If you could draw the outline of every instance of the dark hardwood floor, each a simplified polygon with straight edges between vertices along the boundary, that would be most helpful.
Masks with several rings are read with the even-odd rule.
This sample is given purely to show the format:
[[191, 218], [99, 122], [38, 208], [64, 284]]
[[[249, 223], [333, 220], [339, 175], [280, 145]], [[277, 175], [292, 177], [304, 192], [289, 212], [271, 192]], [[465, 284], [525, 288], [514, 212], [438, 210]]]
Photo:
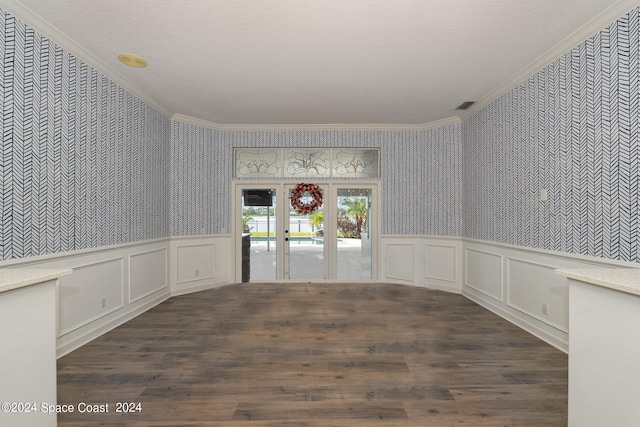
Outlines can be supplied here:
[[[58, 403], [63, 404], [109, 404], [109, 413], [84, 413], [58, 414], [59, 426], [223, 426], [268, 427], [275, 426], [320, 427], [385, 426], [501, 426], [564, 427], [567, 423], [567, 356], [561, 352], [461, 296], [419, 288], [388, 284], [266, 284], [244, 283], [173, 298], [58, 360]], [[117, 402], [138, 404], [131, 413], [117, 413]]]

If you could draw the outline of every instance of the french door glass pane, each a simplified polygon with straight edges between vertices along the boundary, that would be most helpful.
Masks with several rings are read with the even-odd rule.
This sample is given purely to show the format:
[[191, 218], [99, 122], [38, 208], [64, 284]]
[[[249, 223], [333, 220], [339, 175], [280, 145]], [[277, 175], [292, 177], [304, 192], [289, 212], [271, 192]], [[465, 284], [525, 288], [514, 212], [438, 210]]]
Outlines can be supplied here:
[[[243, 281], [263, 281], [276, 280], [276, 191], [272, 189], [261, 189], [257, 190], [244, 190], [243, 195], [242, 217], [243, 225], [243, 247], [250, 240], [249, 248], [243, 248]], [[247, 259], [247, 250], [249, 255]]]
[[337, 280], [368, 280], [372, 278], [371, 269], [372, 250], [371, 246], [372, 238], [370, 231], [369, 223], [371, 208], [371, 189], [344, 188], [338, 189], [337, 196]]
[[[323, 232], [322, 225], [324, 217], [324, 204], [312, 213], [305, 215], [297, 213], [289, 202], [289, 238], [288, 242], [289, 248], [289, 278], [293, 280], [323, 280], [325, 277], [324, 273], [325, 265]], [[309, 202], [303, 198], [303, 203]]]

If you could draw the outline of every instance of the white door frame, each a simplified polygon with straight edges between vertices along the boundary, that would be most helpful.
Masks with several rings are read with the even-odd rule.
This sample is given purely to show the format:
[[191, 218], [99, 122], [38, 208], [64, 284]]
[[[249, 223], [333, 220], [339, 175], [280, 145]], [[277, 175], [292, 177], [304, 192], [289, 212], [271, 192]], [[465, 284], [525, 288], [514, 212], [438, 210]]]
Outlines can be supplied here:
[[[374, 181], [344, 180], [342, 181], [317, 181], [324, 191], [325, 235], [324, 255], [325, 259], [324, 266], [326, 279], [320, 281], [336, 281], [337, 251], [336, 252], [337, 233], [335, 221], [326, 219], [336, 217], [336, 205], [338, 188], [371, 189], [372, 193], [372, 206], [369, 224], [372, 236], [371, 281], [377, 281], [380, 263], [379, 252], [381, 237], [381, 213], [380, 181]], [[241, 202], [243, 189], [275, 189], [277, 198], [276, 209], [276, 266], [276, 282], [290, 281], [281, 278], [285, 277], [284, 267], [285, 255], [284, 235], [285, 226], [288, 224], [289, 210], [283, 207], [288, 206], [289, 194], [289, 189], [299, 182], [290, 180], [233, 180], [232, 185], [232, 249], [235, 268], [235, 281], [239, 283], [242, 279], [242, 259], [241, 255], [242, 241], [242, 209]]]

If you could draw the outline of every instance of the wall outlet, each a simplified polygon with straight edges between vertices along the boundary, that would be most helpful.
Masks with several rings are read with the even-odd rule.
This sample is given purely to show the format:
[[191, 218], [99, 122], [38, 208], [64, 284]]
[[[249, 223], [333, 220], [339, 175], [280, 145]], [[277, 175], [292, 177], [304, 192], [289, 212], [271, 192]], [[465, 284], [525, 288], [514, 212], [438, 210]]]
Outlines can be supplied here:
[[546, 304], [542, 304], [541, 309], [543, 315], [548, 315], [548, 305]]
[[106, 308], [107, 304], [107, 299], [106, 297], [102, 297], [101, 300], [101, 308]]
[[540, 200], [541, 201], [547, 201], [548, 199], [548, 190], [546, 189], [541, 189], [539, 194]]

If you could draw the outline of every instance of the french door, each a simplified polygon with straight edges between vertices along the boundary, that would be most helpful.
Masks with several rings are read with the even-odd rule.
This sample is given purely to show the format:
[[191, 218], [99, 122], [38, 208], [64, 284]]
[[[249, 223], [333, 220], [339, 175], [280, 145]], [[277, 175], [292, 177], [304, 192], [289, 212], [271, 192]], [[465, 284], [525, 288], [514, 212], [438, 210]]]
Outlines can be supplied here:
[[[296, 183], [284, 182], [254, 183], [236, 182], [234, 186], [234, 218], [236, 281], [269, 281], [374, 280], [377, 276], [378, 196], [378, 183], [317, 183], [322, 192], [322, 203], [310, 212], [305, 209], [295, 209], [291, 202], [292, 193], [296, 188]], [[306, 191], [294, 193], [307, 208], [313, 201], [313, 195]]]

